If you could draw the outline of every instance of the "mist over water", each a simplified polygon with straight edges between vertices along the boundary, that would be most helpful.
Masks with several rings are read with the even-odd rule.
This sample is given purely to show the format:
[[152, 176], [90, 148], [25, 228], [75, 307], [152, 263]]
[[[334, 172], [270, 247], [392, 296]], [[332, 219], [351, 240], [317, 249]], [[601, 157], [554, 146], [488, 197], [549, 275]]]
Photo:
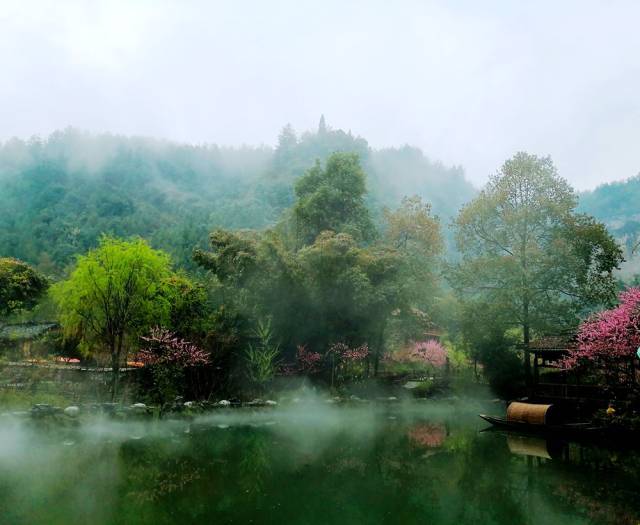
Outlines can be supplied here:
[[[639, 487], [632, 475], [640, 465], [635, 455], [629, 455], [623, 468], [601, 451], [593, 462], [572, 462], [570, 456], [591, 457], [592, 449], [568, 449], [564, 459], [540, 451], [557, 450], [544, 442], [510, 441], [507, 435], [478, 431], [485, 427], [476, 412], [493, 409], [471, 401], [414, 401], [338, 406], [322, 400], [308, 399], [271, 409], [223, 409], [188, 420], [118, 421], [95, 417], [63, 425], [4, 416], [0, 430], [0, 506], [4, 524], [121, 523], [468, 523], [631, 523], [639, 508], [620, 499]], [[577, 496], [590, 505], [580, 512], [570, 505]], [[618, 493], [602, 498], [603, 487], [615, 488]], [[522, 498], [523, 483], [529, 488], [529, 498]]]

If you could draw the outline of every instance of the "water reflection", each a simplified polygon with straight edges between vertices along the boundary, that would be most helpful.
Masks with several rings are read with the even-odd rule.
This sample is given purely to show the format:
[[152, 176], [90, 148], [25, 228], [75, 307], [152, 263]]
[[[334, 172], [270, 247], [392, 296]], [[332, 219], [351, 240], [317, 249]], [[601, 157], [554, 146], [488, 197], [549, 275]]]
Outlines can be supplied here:
[[561, 456], [564, 446], [562, 442], [548, 440], [541, 437], [512, 434], [508, 434], [506, 438], [509, 451], [513, 454], [548, 459]]
[[639, 491], [640, 460], [636, 451], [611, 451], [580, 445], [498, 433], [478, 432], [484, 425], [476, 416], [479, 407], [447, 404], [413, 404], [409, 406], [340, 408], [312, 405], [274, 411], [216, 413], [190, 422], [132, 423], [96, 421], [64, 429], [15, 422], [0, 426], [0, 507], [3, 524], [88, 523], [97, 524], [228, 523], [307, 524], [368, 523], [432, 523], [559, 524], [608, 523], [637, 524], [640, 518]]

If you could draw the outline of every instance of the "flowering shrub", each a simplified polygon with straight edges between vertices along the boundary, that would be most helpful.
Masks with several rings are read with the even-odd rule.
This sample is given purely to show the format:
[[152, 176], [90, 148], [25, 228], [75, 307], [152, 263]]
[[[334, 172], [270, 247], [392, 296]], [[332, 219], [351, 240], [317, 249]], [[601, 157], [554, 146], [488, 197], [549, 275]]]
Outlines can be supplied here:
[[426, 340], [428, 341], [414, 342], [410, 349], [410, 355], [412, 359], [419, 362], [423, 362], [433, 367], [440, 368], [446, 365], [447, 359], [447, 351], [443, 345], [439, 342], [434, 340]]
[[154, 387], [147, 392], [152, 400], [163, 405], [174, 400], [177, 395], [181, 395], [184, 391], [185, 369], [189, 367], [207, 364], [209, 363], [209, 355], [195, 345], [178, 337], [172, 332], [163, 328], [157, 327], [151, 330], [148, 336], [141, 337], [143, 345], [135, 359], [150, 367]]
[[348, 362], [362, 362], [368, 357], [369, 353], [369, 349], [366, 343], [358, 347], [354, 348], [345, 347], [347, 348], [341, 353], [341, 357], [343, 361]]
[[173, 332], [163, 328], [157, 327], [151, 329], [150, 334], [141, 338], [145, 343], [144, 347], [138, 353], [137, 360], [149, 365], [175, 365], [181, 367], [195, 366], [209, 363], [209, 355], [205, 352], [195, 345], [176, 336]]
[[[353, 348], [342, 342], [332, 344], [324, 355], [310, 350], [304, 345], [297, 346], [295, 369], [299, 374], [310, 375], [316, 375], [324, 371], [330, 372], [332, 385], [337, 380], [338, 382], [359, 377], [364, 374], [367, 359], [369, 355], [369, 349], [367, 343]], [[292, 372], [292, 367], [281, 367], [281, 373], [289, 376]]]
[[365, 362], [369, 354], [369, 349], [366, 343], [360, 346], [352, 348], [344, 343], [333, 343], [327, 352], [326, 357], [330, 365], [331, 373], [331, 382], [333, 386], [335, 381], [342, 382], [346, 380], [353, 380], [364, 375], [365, 369]]
[[640, 288], [630, 288], [619, 295], [620, 304], [615, 308], [598, 313], [580, 325], [577, 336], [577, 348], [570, 353], [561, 363], [567, 368], [572, 368], [579, 364], [591, 363], [601, 366], [632, 358], [640, 344]]
[[310, 375], [316, 374], [320, 371], [321, 367], [322, 356], [317, 352], [313, 352], [308, 350], [305, 345], [298, 345], [297, 348], [296, 358], [297, 368], [300, 373]]

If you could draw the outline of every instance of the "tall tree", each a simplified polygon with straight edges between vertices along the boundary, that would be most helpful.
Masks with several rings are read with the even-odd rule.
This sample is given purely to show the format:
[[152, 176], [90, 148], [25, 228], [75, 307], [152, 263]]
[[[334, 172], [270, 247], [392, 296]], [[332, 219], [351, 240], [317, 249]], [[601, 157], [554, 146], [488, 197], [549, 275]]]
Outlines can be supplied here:
[[60, 318], [65, 334], [77, 337], [86, 352], [96, 352], [106, 351], [110, 358], [112, 369], [112, 399], [117, 393], [120, 366], [130, 347], [137, 343], [137, 337], [152, 326], [165, 324], [169, 321], [171, 306], [166, 288], [171, 274], [168, 254], [153, 249], [142, 239], [127, 241], [103, 236], [98, 247], [79, 257], [75, 268], [68, 279], [54, 286], [52, 291], [61, 313]]
[[319, 162], [295, 183], [295, 190], [297, 201], [293, 209], [293, 213], [298, 240], [304, 245], [310, 245], [322, 231], [330, 230], [338, 233], [343, 232], [349, 234], [358, 241], [370, 241], [374, 236], [375, 230], [364, 200], [366, 192], [366, 176], [360, 165], [358, 155], [343, 153], [334, 153], [327, 160], [324, 169]]
[[613, 300], [615, 288], [612, 272], [622, 260], [622, 252], [603, 226], [591, 218], [575, 212], [577, 201], [575, 193], [565, 180], [559, 177], [550, 157], [543, 158], [521, 152], [505, 162], [498, 174], [492, 177], [480, 195], [461, 210], [455, 222], [458, 247], [463, 257], [451, 272], [451, 283], [466, 299], [498, 307], [520, 328], [524, 352], [525, 375], [530, 378], [529, 346], [532, 335], [574, 324], [581, 309]]
[[331, 343], [342, 342], [355, 346], [367, 343], [372, 350], [374, 369], [377, 373], [379, 361], [384, 352], [385, 329], [394, 311], [404, 307], [403, 289], [398, 282], [399, 271], [402, 263], [396, 251], [383, 249], [360, 247], [349, 234], [326, 231], [319, 235], [314, 243], [298, 252], [297, 259], [310, 300], [307, 317], [315, 319], [315, 324], [307, 329], [308, 339], [302, 342], [311, 343], [311, 348], [325, 352]]
[[327, 128], [325, 118], [323, 114], [322, 114], [319, 122], [318, 129], [318, 133], [319, 135], [326, 134], [327, 130]]
[[396, 252], [402, 263], [399, 267], [397, 284], [402, 290], [401, 295], [406, 299], [405, 307], [394, 316], [390, 335], [400, 344], [423, 337], [425, 331], [433, 326], [437, 319], [436, 301], [441, 297], [440, 280], [441, 261], [440, 257], [444, 247], [439, 220], [431, 214], [431, 207], [418, 196], [404, 198], [400, 206], [394, 210], [384, 209], [385, 226], [381, 241], [384, 246]]
[[12, 258], [0, 258], [0, 317], [5, 317], [19, 310], [30, 308], [34, 306], [47, 289], [48, 285], [47, 279], [27, 264], [19, 260]]

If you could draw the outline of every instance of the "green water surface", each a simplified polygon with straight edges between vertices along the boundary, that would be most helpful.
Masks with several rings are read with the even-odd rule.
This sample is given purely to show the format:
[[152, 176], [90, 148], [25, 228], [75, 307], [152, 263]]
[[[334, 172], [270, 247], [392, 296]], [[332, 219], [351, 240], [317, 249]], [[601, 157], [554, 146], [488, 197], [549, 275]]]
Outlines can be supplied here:
[[90, 417], [74, 424], [1, 418], [0, 423], [0, 524], [116, 524], [334, 524], [584, 524], [588, 523], [635, 524], [640, 522], [640, 455], [635, 452], [479, 431], [487, 427], [475, 414], [486, 409], [471, 402], [411, 402], [339, 407], [318, 401], [256, 411], [241, 409], [215, 412], [192, 420], [122, 422]]

